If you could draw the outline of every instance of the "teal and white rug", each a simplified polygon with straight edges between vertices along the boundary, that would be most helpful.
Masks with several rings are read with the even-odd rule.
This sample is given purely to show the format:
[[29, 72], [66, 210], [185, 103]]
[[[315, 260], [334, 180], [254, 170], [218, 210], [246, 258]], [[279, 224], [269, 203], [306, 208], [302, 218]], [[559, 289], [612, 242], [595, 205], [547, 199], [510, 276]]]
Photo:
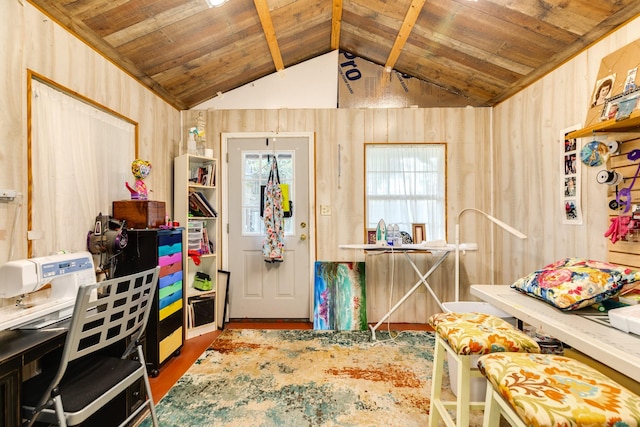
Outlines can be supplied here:
[[[434, 337], [430, 332], [404, 332], [392, 342], [387, 332], [377, 332], [378, 342], [372, 345], [369, 331], [323, 331], [303, 330], [287, 331], [225, 330], [156, 406], [161, 427], [210, 426], [257, 426], [270, 427], [293, 426], [427, 426]], [[141, 425], [150, 426], [150, 416]]]

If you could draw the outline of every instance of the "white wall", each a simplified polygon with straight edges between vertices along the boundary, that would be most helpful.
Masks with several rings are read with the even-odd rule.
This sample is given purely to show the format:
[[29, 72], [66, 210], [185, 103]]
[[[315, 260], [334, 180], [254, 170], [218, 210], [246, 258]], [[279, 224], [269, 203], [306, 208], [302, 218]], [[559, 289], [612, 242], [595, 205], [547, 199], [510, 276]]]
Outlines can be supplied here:
[[223, 93], [191, 109], [193, 110], [222, 109], [262, 109], [309, 108], [320, 109], [337, 107], [338, 79], [338, 50], [331, 52], [264, 77], [227, 93]]

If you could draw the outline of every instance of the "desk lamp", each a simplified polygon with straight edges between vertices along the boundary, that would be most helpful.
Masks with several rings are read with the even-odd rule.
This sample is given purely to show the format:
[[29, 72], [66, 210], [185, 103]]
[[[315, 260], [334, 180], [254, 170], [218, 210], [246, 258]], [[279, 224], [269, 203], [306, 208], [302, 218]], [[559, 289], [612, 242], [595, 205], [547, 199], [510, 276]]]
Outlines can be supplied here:
[[510, 226], [498, 219], [478, 209], [472, 208], [466, 208], [461, 210], [458, 214], [455, 225], [455, 301], [459, 302], [460, 284], [460, 225], [459, 225], [461, 216], [466, 212], [471, 211], [477, 212], [495, 224], [499, 226], [513, 235], [521, 239], [526, 239], [527, 236]]

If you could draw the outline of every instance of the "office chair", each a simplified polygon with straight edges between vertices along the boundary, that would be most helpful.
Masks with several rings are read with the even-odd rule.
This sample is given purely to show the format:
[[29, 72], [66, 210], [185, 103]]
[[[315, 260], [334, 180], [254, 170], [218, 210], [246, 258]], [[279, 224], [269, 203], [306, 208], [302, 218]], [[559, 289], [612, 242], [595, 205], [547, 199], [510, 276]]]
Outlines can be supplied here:
[[[146, 399], [120, 426], [127, 424], [141, 413], [148, 405], [154, 426], [158, 424], [143, 353], [141, 339], [150, 313], [158, 277], [159, 267], [146, 271], [93, 284], [80, 286], [58, 368], [40, 373], [23, 384], [22, 403], [24, 426], [32, 426], [36, 421], [50, 423], [60, 426], [77, 425], [96, 412], [138, 380], [143, 379], [146, 391]], [[124, 339], [128, 346], [121, 357], [111, 355], [105, 348]]]

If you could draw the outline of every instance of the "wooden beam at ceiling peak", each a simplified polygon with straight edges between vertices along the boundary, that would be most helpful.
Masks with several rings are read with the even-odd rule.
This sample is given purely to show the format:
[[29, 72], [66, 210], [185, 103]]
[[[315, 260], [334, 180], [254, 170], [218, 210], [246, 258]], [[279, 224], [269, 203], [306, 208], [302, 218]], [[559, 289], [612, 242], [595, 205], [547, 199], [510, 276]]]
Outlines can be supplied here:
[[277, 40], [270, 13], [267, 2], [267, 0], [253, 0], [260, 19], [263, 31], [265, 35], [276, 70], [276, 71], [280, 71], [284, 69], [283, 61]]
[[408, 38], [426, 1], [427, 0], [413, 0], [408, 10], [403, 23], [399, 31], [393, 46], [391, 50], [385, 65], [385, 69], [389, 70], [393, 69]]
[[341, 23], [343, 8], [343, 0], [333, 0], [332, 17], [331, 42], [331, 49], [334, 50], [339, 49], [340, 31]]

